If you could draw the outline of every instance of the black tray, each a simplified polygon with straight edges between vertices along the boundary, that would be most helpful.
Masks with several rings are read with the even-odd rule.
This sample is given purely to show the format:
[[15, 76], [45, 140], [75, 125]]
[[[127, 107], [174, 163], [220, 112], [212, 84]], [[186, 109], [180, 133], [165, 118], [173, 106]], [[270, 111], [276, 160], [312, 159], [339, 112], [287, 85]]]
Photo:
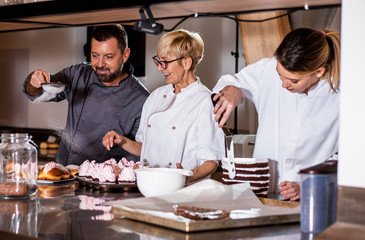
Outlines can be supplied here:
[[134, 181], [134, 183], [101, 183], [97, 181], [94, 181], [83, 178], [84, 177], [75, 176], [75, 180], [80, 184], [85, 186], [91, 188], [98, 190], [108, 191], [116, 189], [120, 189], [126, 191], [128, 191], [132, 189], [137, 187], [137, 185]]
[[74, 181], [75, 179], [76, 178], [72, 177], [68, 179], [54, 180], [42, 180], [38, 179], [37, 182], [38, 185], [47, 184], [58, 184]]

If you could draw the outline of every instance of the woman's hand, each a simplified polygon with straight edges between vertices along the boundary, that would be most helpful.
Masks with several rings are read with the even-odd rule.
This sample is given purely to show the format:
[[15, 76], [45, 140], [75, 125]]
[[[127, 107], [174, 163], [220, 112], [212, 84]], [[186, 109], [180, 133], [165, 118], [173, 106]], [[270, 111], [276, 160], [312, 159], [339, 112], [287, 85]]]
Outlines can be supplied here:
[[114, 145], [118, 145], [122, 143], [123, 138], [124, 137], [113, 130], [110, 131], [108, 131], [103, 138], [102, 143], [109, 151]]
[[[201, 165], [191, 170], [193, 173], [193, 175], [191, 176], [187, 176], [186, 179], [186, 183], [187, 183], [199, 180], [213, 173], [217, 169], [218, 165], [215, 161], [206, 161]], [[180, 169], [184, 169], [183, 168], [180, 163], [176, 163], [176, 167]]]
[[[193, 171], [193, 176], [186, 176], [186, 179], [185, 184], [186, 184], [191, 181], [192, 177], [194, 176], [194, 172]], [[176, 167], [179, 169], [183, 169], [182, 165], [180, 163], [176, 163]]]
[[140, 156], [141, 154], [142, 143], [140, 142], [134, 141], [124, 136], [119, 134], [113, 130], [107, 132], [103, 138], [102, 143], [109, 151], [115, 144], [119, 146], [128, 152], [136, 156]]
[[224, 86], [223, 90], [218, 93], [214, 96], [213, 101], [219, 100], [215, 106], [214, 109], [215, 119], [218, 123], [219, 120], [219, 127], [223, 127], [226, 122], [228, 119], [231, 113], [239, 103], [242, 97], [242, 92], [239, 88], [229, 85], [225, 87]]
[[281, 189], [281, 193], [280, 193], [283, 197], [285, 199], [290, 199], [290, 201], [295, 201], [299, 199], [300, 199], [300, 182], [294, 182], [284, 181], [280, 183], [279, 186]]

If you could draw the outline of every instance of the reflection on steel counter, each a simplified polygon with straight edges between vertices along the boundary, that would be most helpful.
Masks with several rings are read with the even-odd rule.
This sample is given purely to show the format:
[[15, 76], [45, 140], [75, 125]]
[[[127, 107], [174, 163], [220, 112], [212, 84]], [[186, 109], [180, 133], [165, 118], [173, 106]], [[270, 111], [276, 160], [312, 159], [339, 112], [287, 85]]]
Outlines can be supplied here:
[[79, 195], [78, 197], [81, 201], [79, 205], [79, 208], [83, 210], [94, 210], [101, 211], [101, 214], [93, 216], [92, 215], [92, 220], [97, 220], [108, 221], [113, 220], [114, 216], [111, 212], [112, 208], [110, 205], [106, 205], [106, 200], [103, 199], [90, 196], [83, 195]]
[[10, 231], [15, 233], [34, 237], [38, 237], [39, 222], [38, 221], [38, 215], [41, 209], [40, 204], [38, 199], [32, 198], [34, 199], [20, 199], [4, 200], [0, 200], [0, 221], [1, 225], [0, 229]]

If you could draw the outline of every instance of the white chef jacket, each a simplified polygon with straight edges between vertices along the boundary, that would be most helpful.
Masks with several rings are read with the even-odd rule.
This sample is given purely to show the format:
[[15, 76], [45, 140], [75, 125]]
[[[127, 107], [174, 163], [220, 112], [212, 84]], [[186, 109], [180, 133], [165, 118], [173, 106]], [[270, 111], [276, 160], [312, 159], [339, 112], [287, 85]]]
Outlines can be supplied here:
[[253, 157], [260, 158], [268, 158], [272, 160], [270, 164], [270, 191], [278, 191], [278, 183], [286, 180], [291, 181], [300, 181], [299, 170], [318, 164], [326, 160], [338, 152], [339, 118], [339, 94], [330, 90], [330, 87], [326, 80], [320, 80], [318, 84], [309, 90], [308, 95], [301, 93], [292, 93], [281, 87], [282, 82], [276, 70], [277, 61], [276, 58], [265, 58], [256, 63], [249, 65], [233, 76], [229, 75], [222, 76], [213, 90], [213, 92], [217, 92], [223, 89], [227, 85], [233, 85], [241, 89], [245, 97], [251, 100], [254, 104], [258, 113], [258, 127]]
[[183, 168], [190, 170], [202, 164], [208, 160], [221, 160], [224, 156], [225, 152], [224, 145], [224, 133], [218, 126], [213, 113], [213, 105], [211, 99], [211, 91], [202, 84], [199, 79], [185, 88], [179, 93], [175, 95], [173, 85], [169, 84], [156, 89], [147, 99], [143, 107], [141, 118], [141, 122], [136, 137], [137, 141], [142, 142], [141, 157], [141, 161], [155, 167], [171, 167], [176, 168], [176, 163], [181, 163]]

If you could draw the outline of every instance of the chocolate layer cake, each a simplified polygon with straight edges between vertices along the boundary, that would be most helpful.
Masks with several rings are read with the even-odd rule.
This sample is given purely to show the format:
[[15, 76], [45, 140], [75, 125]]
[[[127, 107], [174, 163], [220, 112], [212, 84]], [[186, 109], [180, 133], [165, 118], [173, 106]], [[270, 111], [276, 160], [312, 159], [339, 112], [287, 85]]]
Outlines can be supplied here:
[[195, 220], [214, 220], [226, 218], [229, 216], [229, 212], [223, 210], [217, 209], [212, 209], [204, 208], [193, 206], [185, 206], [173, 205], [175, 215], [183, 216], [184, 217]]
[[235, 166], [235, 175], [232, 180], [229, 176], [229, 172], [228, 167], [229, 169], [228, 159], [223, 159], [222, 164], [223, 171], [222, 180], [223, 184], [232, 184], [246, 182], [250, 184], [251, 188], [255, 194], [259, 197], [267, 197], [269, 185], [269, 180], [270, 176], [269, 172], [268, 159], [244, 158], [234, 158]]

